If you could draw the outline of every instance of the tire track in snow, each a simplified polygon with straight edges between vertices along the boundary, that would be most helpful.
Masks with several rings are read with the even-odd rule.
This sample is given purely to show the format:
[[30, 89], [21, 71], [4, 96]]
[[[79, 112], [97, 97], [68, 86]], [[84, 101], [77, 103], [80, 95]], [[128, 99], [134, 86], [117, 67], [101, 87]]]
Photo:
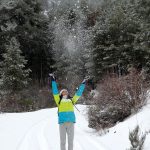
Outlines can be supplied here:
[[[50, 147], [48, 140], [49, 142], [48, 137], [45, 133], [47, 133], [48, 128], [50, 128], [49, 125], [49, 118], [47, 118], [35, 125], [31, 128], [28, 131], [26, 135], [22, 140], [21, 144], [17, 150], [31, 150], [29, 149], [36, 150], [46, 150], [55, 149], [59, 148], [59, 141], [57, 141], [57, 146], [56, 144], [53, 148], [49, 148], [53, 146], [51, 145]], [[74, 149], [77, 150], [87, 150], [87, 143], [89, 149], [100, 150], [107, 150], [105, 149], [94, 141], [93, 139], [89, 137], [91, 135], [86, 135], [86, 133], [82, 134], [83, 133], [82, 129], [78, 128], [76, 133], [75, 134]], [[54, 138], [53, 140], [55, 140]]]
[[43, 126], [40, 127], [40, 131], [38, 131], [37, 138], [39, 143], [40, 149], [41, 150], [45, 149], [43, 150], [49, 150], [49, 148], [47, 140], [45, 136], [44, 135], [44, 130], [47, 124], [47, 122], [42, 123], [44, 124], [40, 124]]
[[[43, 122], [45, 123], [46, 121], [46, 124], [48, 119], [49, 121], [49, 117], [47, 117], [43, 119], [32, 125], [30, 128], [24, 135], [20, 141], [16, 149], [17, 150], [28, 150], [32, 149], [30, 148], [33, 147], [32, 150], [34, 150], [35, 149], [34, 145], [35, 147], [35, 143], [37, 146], [36, 146], [36, 150], [42, 150], [44, 149], [38, 149], [42, 146], [39, 145], [41, 145], [39, 141], [39, 137], [38, 139], [39, 136], [37, 136], [37, 133], [39, 133], [37, 129], [36, 131], [37, 128], [38, 130], [40, 125], [40, 130], [41, 130], [40, 134], [42, 134], [42, 131], [45, 129], [43, 128], [45, 127], [41, 127], [41, 123], [42, 125], [43, 126]], [[46, 149], [44, 150], [49, 150], [50, 149]], [[44, 144], [45, 146], [45, 141]]]
[[[48, 116], [35, 124], [33, 124], [23, 137], [18, 145], [18, 148], [15, 150], [56, 150], [60, 150], [59, 137], [59, 126], [56, 121], [57, 120], [53, 118]], [[87, 121], [85, 121], [84, 115], [78, 113], [77, 116], [79, 120], [83, 120], [83, 122], [77, 123], [75, 127], [75, 135], [74, 146], [74, 150], [92, 150], [90, 149], [99, 150], [108, 150], [108, 148], [107, 148], [101, 144], [99, 140], [94, 136], [90, 136], [90, 135], [88, 132], [89, 128], [87, 126]]]
[[83, 149], [80, 143], [77, 141], [78, 142], [74, 142], [74, 149], [77, 150], [83, 150]]
[[76, 131], [76, 139], [77, 143], [79, 143], [82, 148], [82, 150], [87, 150], [87, 147], [90, 150], [90, 149], [99, 150], [110, 150], [107, 147], [98, 141], [96, 137], [92, 135], [92, 137], [88, 131], [89, 130], [87, 122], [85, 119], [85, 113], [87, 112], [83, 111], [85, 112], [76, 112], [79, 119], [80, 120], [84, 121], [83, 122], [81, 125], [77, 125], [75, 131], [76, 129], [75, 133]]
[[77, 144], [78, 142], [79, 144], [82, 148], [82, 150], [87, 150], [87, 146], [89, 150], [91, 149], [98, 150], [109, 150], [105, 148], [102, 144], [98, 142], [98, 144], [92, 137], [88, 137], [91, 135], [88, 136], [84, 135], [82, 135], [82, 138], [78, 138], [77, 140]]

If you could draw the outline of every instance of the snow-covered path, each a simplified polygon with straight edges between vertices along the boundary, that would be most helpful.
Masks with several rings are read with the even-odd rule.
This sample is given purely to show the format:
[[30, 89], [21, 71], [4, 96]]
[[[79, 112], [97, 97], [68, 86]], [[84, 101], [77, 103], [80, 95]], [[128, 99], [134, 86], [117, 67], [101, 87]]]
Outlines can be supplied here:
[[[0, 150], [60, 150], [59, 141], [59, 127], [57, 121], [57, 108], [50, 109], [46, 109], [34, 112], [24, 113], [14, 113], [0, 114]], [[148, 105], [142, 110], [137, 114], [129, 118], [125, 121], [118, 124], [109, 130], [109, 132], [105, 135], [101, 136], [95, 133], [92, 129], [88, 128], [88, 123], [86, 119], [86, 106], [79, 105], [77, 106], [81, 112], [80, 114], [77, 110], [76, 113], [77, 122], [75, 126], [75, 131], [74, 150], [125, 150], [130, 147], [130, 143], [128, 139], [129, 130], [132, 130], [138, 123], [143, 131], [150, 131], [150, 105]], [[146, 139], [144, 150], [150, 150], [150, 133]]]
[[[17, 150], [44, 150], [60, 150], [59, 145], [59, 130], [57, 122], [56, 112], [56, 108], [53, 112], [54, 114], [46, 118], [39, 122], [38, 122], [31, 127], [24, 136], [17, 147]], [[75, 140], [74, 145], [74, 150], [91, 150], [91, 149], [98, 150], [107, 150], [99, 142], [99, 144], [91, 137], [88, 129], [87, 128], [87, 123], [83, 117], [80, 113], [76, 112], [78, 117], [78, 120], [82, 121], [82, 124], [76, 124]]]

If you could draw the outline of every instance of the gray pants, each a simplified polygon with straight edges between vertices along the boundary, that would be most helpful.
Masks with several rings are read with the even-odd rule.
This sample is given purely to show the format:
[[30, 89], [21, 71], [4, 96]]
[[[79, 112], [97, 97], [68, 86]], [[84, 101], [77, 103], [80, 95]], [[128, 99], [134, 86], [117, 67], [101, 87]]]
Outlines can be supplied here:
[[74, 134], [74, 123], [66, 122], [68, 123], [64, 123], [59, 125], [60, 135], [60, 144], [61, 150], [66, 150], [66, 134], [68, 137], [68, 150], [73, 150], [73, 146]]

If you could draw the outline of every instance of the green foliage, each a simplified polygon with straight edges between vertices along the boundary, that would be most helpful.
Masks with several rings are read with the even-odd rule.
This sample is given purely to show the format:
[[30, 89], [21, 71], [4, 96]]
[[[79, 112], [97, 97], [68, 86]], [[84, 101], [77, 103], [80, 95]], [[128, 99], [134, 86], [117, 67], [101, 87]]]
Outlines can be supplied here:
[[143, 150], [144, 143], [146, 138], [146, 134], [140, 135], [139, 131], [140, 133], [140, 129], [139, 126], [135, 126], [137, 127], [132, 131], [129, 133], [129, 139], [131, 143], [132, 146], [131, 147], [129, 150]]
[[0, 31], [1, 37], [0, 35], [1, 41], [0, 39], [1, 45], [0, 50], [1, 48], [4, 52], [4, 48], [3, 46], [9, 41], [11, 37], [16, 37], [20, 44], [20, 48], [23, 53], [28, 61], [27, 66], [28, 67], [32, 70], [32, 79], [41, 81], [42, 82], [46, 78], [49, 71], [53, 67], [51, 67], [53, 63], [52, 54], [52, 43], [53, 37], [51, 29], [49, 27], [49, 18], [44, 14], [44, 10], [41, 8], [42, 4], [37, 1], [39, 0], [15, 0], [17, 1], [13, 1], [14, 5], [12, 5], [12, 3], [7, 2], [7, 3], [6, 7], [5, 4], [0, 10], [0, 24], [1, 28]]
[[25, 100], [20, 100], [19, 99], [18, 104], [23, 106], [24, 107], [28, 107], [28, 108], [33, 105], [33, 100], [27, 99], [23, 99]]
[[[32, 71], [32, 78], [36, 80], [37, 79], [41, 81], [46, 79], [48, 72], [56, 69], [59, 75], [62, 76], [70, 72], [75, 72], [74, 75], [78, 74], [81, 77], [88, 73], [92, 76], [95, 76], [97, 80], [108, 71], [109, 72], [113, 67], [113, 72], [120, 72], [120, 74], [126, 74], [129, 67], [133, 66], [140, 69], [143, 68], [149, 72], [150, 64], [149, 58], [150, 56], [149, 34], [150, 26], [149, 20], [150, 15], [149, 11], [150, 5], [149, 0], [132, 0], [128, 1], [120, 0], [114, 1], [110, 0], [106, 0], [101, 3], [94, 4], [97, 1], [93, 1], [93, 4], [84, 0], [78, 1], [61, 0], [54, 2], [50, 2], [50, 4], [47, 16], [41, 1], [35, 0], [15, 0], [13, 1], [5, 1], [5, 4], [1, 4], [0, 11], [0, 53], [4, 52], [5, 48], [4, 45], [9, 41], [11, 37], [16, 37], [21, 46], [20, 48], [28, 61], [27, 65]], [[73, 75], [72, 73], [67, 76]]]
[[33, 71], [30, 76], [34, 81], [37, 81], [43, 85], [47, 84], [47, 76], [49, 72], [55, 71], [62, 86], [66, 86], [73, 91], [83, 78], [84, 76], [89, 75], [93, 77], [96, 82], [100, 79], [107, 73], [116, 73], [120, 76], [129, 73], [127, 69], [133, 66], [139, 70], [143, 69], [150, 73], [150, 33], [149, 35], [150, 27], [150, 4], [149, 0], [106, 0], [102, 1], [94, 0], [91, 1], [83, 0], [78, 1], [74, 0], [61, 0], [49, 1], [50, 6], [46, 6], [49, 2], [46, 0], [0, 0], [0, 61], [4, 61], [3, 53], [7, 53], [7, 49], [4, 45], [10, 45], [10, 41], [14, 36], [20, 45], [19, 48], [27, 61], [25, 66]]
[[29, 75], [30, 69], [25, 69], [25, 66], [27, 62], [21, 54], [22, 54], [21, 50], [20, 49], [19, 50], [20, 46], [16, 39], [14, 38], [12, 38], [9, 45], [6, 46], [6, 53], [5, 53], [2, 55], [4, 60], [0, 63], [1, 69], [0, 68], [1, 74], [1, 78], [2, 84], [1, 82], [1, 87], [4, 91], [13, 92], [19, 91], [26, 87], [28, 83], [29, 77]]
[[56, 69], [56, 73], [61, 83], [63, 82], [63, 86], [67, 86], [71, 91], [74, 90], [76, 85], [77, 87], [85, 75], [86, 74], [85, 63], [86, 48], [88, 40], [88, 31], [86, 23], [87, 21], [87, 10], [85, 11], [86, 4], [82, 4], [82, 8], [80, 3], [76, 2], [77, 3], [73, 3], [69, 1], [60, 1], [60, 4], [54, 4], [53, 9], [49, 12], [50, 18], [54, 16], [53, 20], [55, 35], [53, 47], [54, 53], [55, 62], [54, 66]]
[[[148, 32], [147, 33], [148, 28], [146, 28], [147, 22], [139, 16], [139, 14], [137, 11], [138, 8], [143, 8], [142, 4], [138, 4], [138, 6], [137, 7], [136, 2], [132, 2], [116, 1], [111, 3], [111, 7], [110, 5], [106, 6], [103, 8], [101, 8], [102, 12], [98, 19], [97, 24], [94, 26], [93, 31], [93, 41], [91, 53], [91, 56], [93, 56], [93, 59], [95, 71], [92, 73], [94, 74], [96, 78], [100, 78], [106, 71], [110, 71], [110, 69], [113, 69], [113, 72], [117, 72], [117, 74], [120, 70], [122, 75], [122, 73], [126, 74], [129, 67], [132, 66], [139, 69], [143, 68], [149, 70], [149, 63], [150, 51], [148, 41], [149, 41]], [[149, 12], [143, 12], [143, 16], [148, 13]]]

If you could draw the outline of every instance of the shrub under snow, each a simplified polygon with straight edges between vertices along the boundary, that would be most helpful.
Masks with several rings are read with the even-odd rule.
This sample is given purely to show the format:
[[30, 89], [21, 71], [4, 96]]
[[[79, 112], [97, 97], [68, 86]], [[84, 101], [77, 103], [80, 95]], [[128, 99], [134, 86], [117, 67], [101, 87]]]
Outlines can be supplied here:
[[94, 99], [95, 101], [94, 105], [89, 107], [88, 115], [89, 117], [89, 127], [91, 127], [97, 129], [102, 129], [107, 128], [112, 126], [119, 121], [122, 121], [131, 114], [138, 111], [145, 103], [146, 101], [147, 90], [145, 85], [145, 78], [143, 78], [143, 73], [139, 72], [133, 68], [129, 69], [129, 74], [125, 76], [119, 77], [115, 75], [106, 77], [98, 84], [97, 89], [99, 91], [99, 95]]

